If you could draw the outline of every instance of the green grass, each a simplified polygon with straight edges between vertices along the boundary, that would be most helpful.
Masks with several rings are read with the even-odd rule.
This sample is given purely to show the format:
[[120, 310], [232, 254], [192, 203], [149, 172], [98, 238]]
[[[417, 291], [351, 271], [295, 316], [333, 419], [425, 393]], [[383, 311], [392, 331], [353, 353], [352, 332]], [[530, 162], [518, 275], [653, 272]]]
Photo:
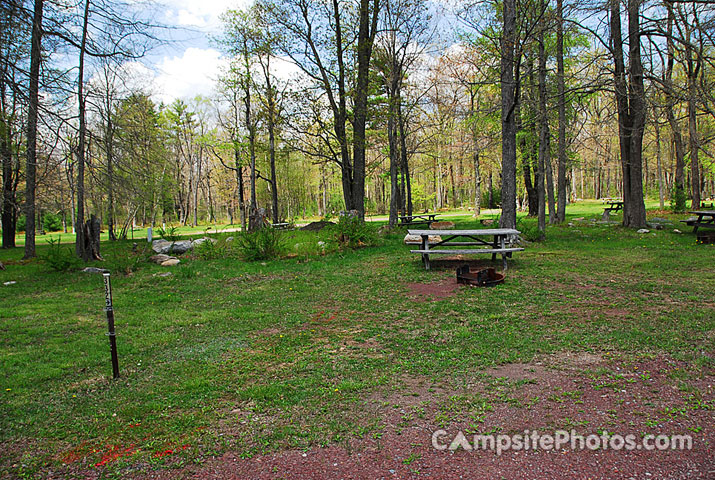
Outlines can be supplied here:
[[[701, 368], [712, 368], [713, 334], [714, 246], [696, 244], [690, 229], [674, 221], [685, 216], [666, 215], [684, 234], [674, 234], [671, 228], [644, 235], [619, 227], [582, 222], [548, 228], [546, 242], [530, 244], [511, 261], [506, 283], [494, 289], [461, 289], [454, 297], [419, 304], [409, 299], [406, 282], [435, 282], [453, 274], [448, 271], [425, 271], [418, 259], [401, 243], [402, 234], [387, 235], [378, 247], [341, 251], [331, 242], [330, 233], [289, 232], [285, 238], [289, 258], [262, 262], [243, 262], [231, 256], [210, 260], [186, 259], [166, 278], [152, 276], [167, 269], [143, 261], [132, 275], [112, 275], [122, 379], [111, 381], [101, 275], [53, 272], [39, 261], [21, 262], [22, 250], [0, 251], [7, 270], [0, 273], [0, 472], [14, 477], [28, 475], [83, 458], [90, 470], [109, 451], [128, 451], [127, 455], [102, 467], [118, 474], [129, 463], [144, 461], [159, 467], [167, 460], [159, 453], [168, 449], [179, 451], [170, 457], [192, 462], [230, 448], [246, 456], [282, 447], [301, 448], [338, 442], [356, 435], [380, 436], [380, 422], [364, 410], [364, 401], [371, 393], [400, 387], [407, 378], [424, 378], [448, 388], [460, 386], [491, 365], [529, 361], [537, 355], [566, 351], [611, 351], [637, 355], [666, 353]], [[595, 202], [570, 206], [567, 219], [600, 217], [602, 206]], [[103, 253], [108, 258], [128, 257], [132, 242], [102, 243]], [[462, 228], [478, 225], [468, 214], [454, 218]], [[489, 408], [485, 398], [466, 402], [479, 412]], [[329, 242], [325, 256], [316, 245], [321, 240]]]

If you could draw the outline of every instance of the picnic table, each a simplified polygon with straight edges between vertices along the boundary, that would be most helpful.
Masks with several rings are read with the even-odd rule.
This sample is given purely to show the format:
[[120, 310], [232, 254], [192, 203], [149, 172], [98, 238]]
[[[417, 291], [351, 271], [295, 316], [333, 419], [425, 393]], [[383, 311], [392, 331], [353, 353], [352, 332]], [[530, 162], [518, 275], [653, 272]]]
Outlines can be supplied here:
[[[497, 254], [502, 254], [503, 270], [507, 270], [507, 259], [513, 252], [525, 250], [518, 247], [507, 247], [507, 243], [521, 232], [515, 229], [503, 228], [491, 229], [447, 230], [408, 230], [409, 235], [421, 236], [421, 248], [417, 250], [411, 250], [411, 253], [418, 253], [422, 255], [426, 270], [430, 270], [429, 256], [437, 254], [449, 254], [453, 255], [466, 254], [492, 254], [492, 260], [496, 259]], [[473, 248], [463, 249], [454, 249], [450, 248], [436, 249], [431, 247], [460, 247], [467, 246]], [[430, 244], [430, 237], [439, 236], [441, 240]]]
[[620, 200], [609, 200], [605, 202], [608, 206], [604, 208], [603, 219], [607, 221], [610, 216], [610, 212], [619, 211], [623, 209], [624, 202]]
[[417, 215], [403, 215], [399, 216], [399, 220], [398, 225], [401, 226], [414, 225], [425, 224], [429, 226], [432, 223], [436, 221], [437, 214], [421, 214]]
[[680, 220], [690, 226], [694, 226], [693, 233], [697, 233], [699, 227], [711, 228], [715, 228], [715, 210], [700, 210], [696, 211], [687, 212], [693, 215], [697, 215], [697, 219]]

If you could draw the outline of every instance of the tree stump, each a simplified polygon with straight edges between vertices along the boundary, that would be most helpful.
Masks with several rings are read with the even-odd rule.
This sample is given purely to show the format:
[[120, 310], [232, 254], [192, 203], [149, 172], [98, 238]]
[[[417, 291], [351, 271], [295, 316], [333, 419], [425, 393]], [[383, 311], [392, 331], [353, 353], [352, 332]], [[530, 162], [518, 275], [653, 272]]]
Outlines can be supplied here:
[[100, 222], [95, 215], [91, 215], [90, 219], [85, 222], [81, 227], [83, 230], [81, 237], [80, 248], [79, 254], [84, 261], [99, 260], [103, 260], [100, 254], [100, 239], [101, 227]]
[[255, 231], [266, 226], [267, 222], [266, 217], [266, 210], [263, 208], [255, 208], [250, 211], [249, 216], [249, 220], [248, 231]]

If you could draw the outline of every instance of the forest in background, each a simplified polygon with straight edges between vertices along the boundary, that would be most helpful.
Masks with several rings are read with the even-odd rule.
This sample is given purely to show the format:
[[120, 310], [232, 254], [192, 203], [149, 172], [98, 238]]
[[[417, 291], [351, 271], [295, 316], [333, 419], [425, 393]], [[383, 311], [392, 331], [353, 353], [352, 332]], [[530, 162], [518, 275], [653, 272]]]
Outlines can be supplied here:
[[[566, 203], [583, 198], [622, 197], [626, 203], [624, 226], [645, 224], [644, 195], [678, 211], [699, 207], [701, 200], [715, 195], [715, 163], [712, 158], [715, 8], [705, 2], [655, 1], [476, 1], [437, 3], [420, 0], [260, 0], [245, 11], [226, 11], [222, 29], [212, 40], [229, 59], [212, 96], [177, 100], [167, 105], [159, 103], [136, 67], [149, 50], [167, 39], [168, 27], [151, 22], [151, 4], [102, 0], [4, 0], [0, 22], [0, 139], [3, 248], [15, 247], [15, 231], [26, 231], [25, 255], [34, 257], [34, 233], [41, 230], [77, 231], [77, 255], [90, 260], [84, 221], [95, 215], [113, 238], [124, 238], [132, 225], [227, 223], [258, 229], [263, 208], [274, 223], [309, 216], [331, 216], [343, 210], [389, 215], [393, 225], [398, 215], [449, 208], [502, 208], [502, 226], [513, 226], [517, 208], [539, 218], [540, 226], [562, 220]], [[290, 76], [280, 65], [293, 64]]]

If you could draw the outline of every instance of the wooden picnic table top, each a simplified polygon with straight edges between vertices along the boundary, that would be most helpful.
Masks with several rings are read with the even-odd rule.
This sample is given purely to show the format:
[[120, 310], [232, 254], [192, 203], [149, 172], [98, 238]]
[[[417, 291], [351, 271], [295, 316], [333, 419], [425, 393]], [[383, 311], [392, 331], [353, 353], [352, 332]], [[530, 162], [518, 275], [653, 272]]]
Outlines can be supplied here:
[[432, 219], [433, 219], [439, 214], [414, 214], [412, 215], [399, 215], [399, 218], [404, 219], [424, 218], [426, 217]]
[[688, 213], [696, 215], [705, 216], [715, 216], [715, 210], [699, 210], [697, 211], [689, 211]]
[[407, 230], [410, 235], [428, 236], [431, 235], [472, 236], [490, 236], [513, 235], [517, 235], [521, 232], [515, 229], [505, 228], [500, 228], [496, 229], [456, 229], [434, 230]]

